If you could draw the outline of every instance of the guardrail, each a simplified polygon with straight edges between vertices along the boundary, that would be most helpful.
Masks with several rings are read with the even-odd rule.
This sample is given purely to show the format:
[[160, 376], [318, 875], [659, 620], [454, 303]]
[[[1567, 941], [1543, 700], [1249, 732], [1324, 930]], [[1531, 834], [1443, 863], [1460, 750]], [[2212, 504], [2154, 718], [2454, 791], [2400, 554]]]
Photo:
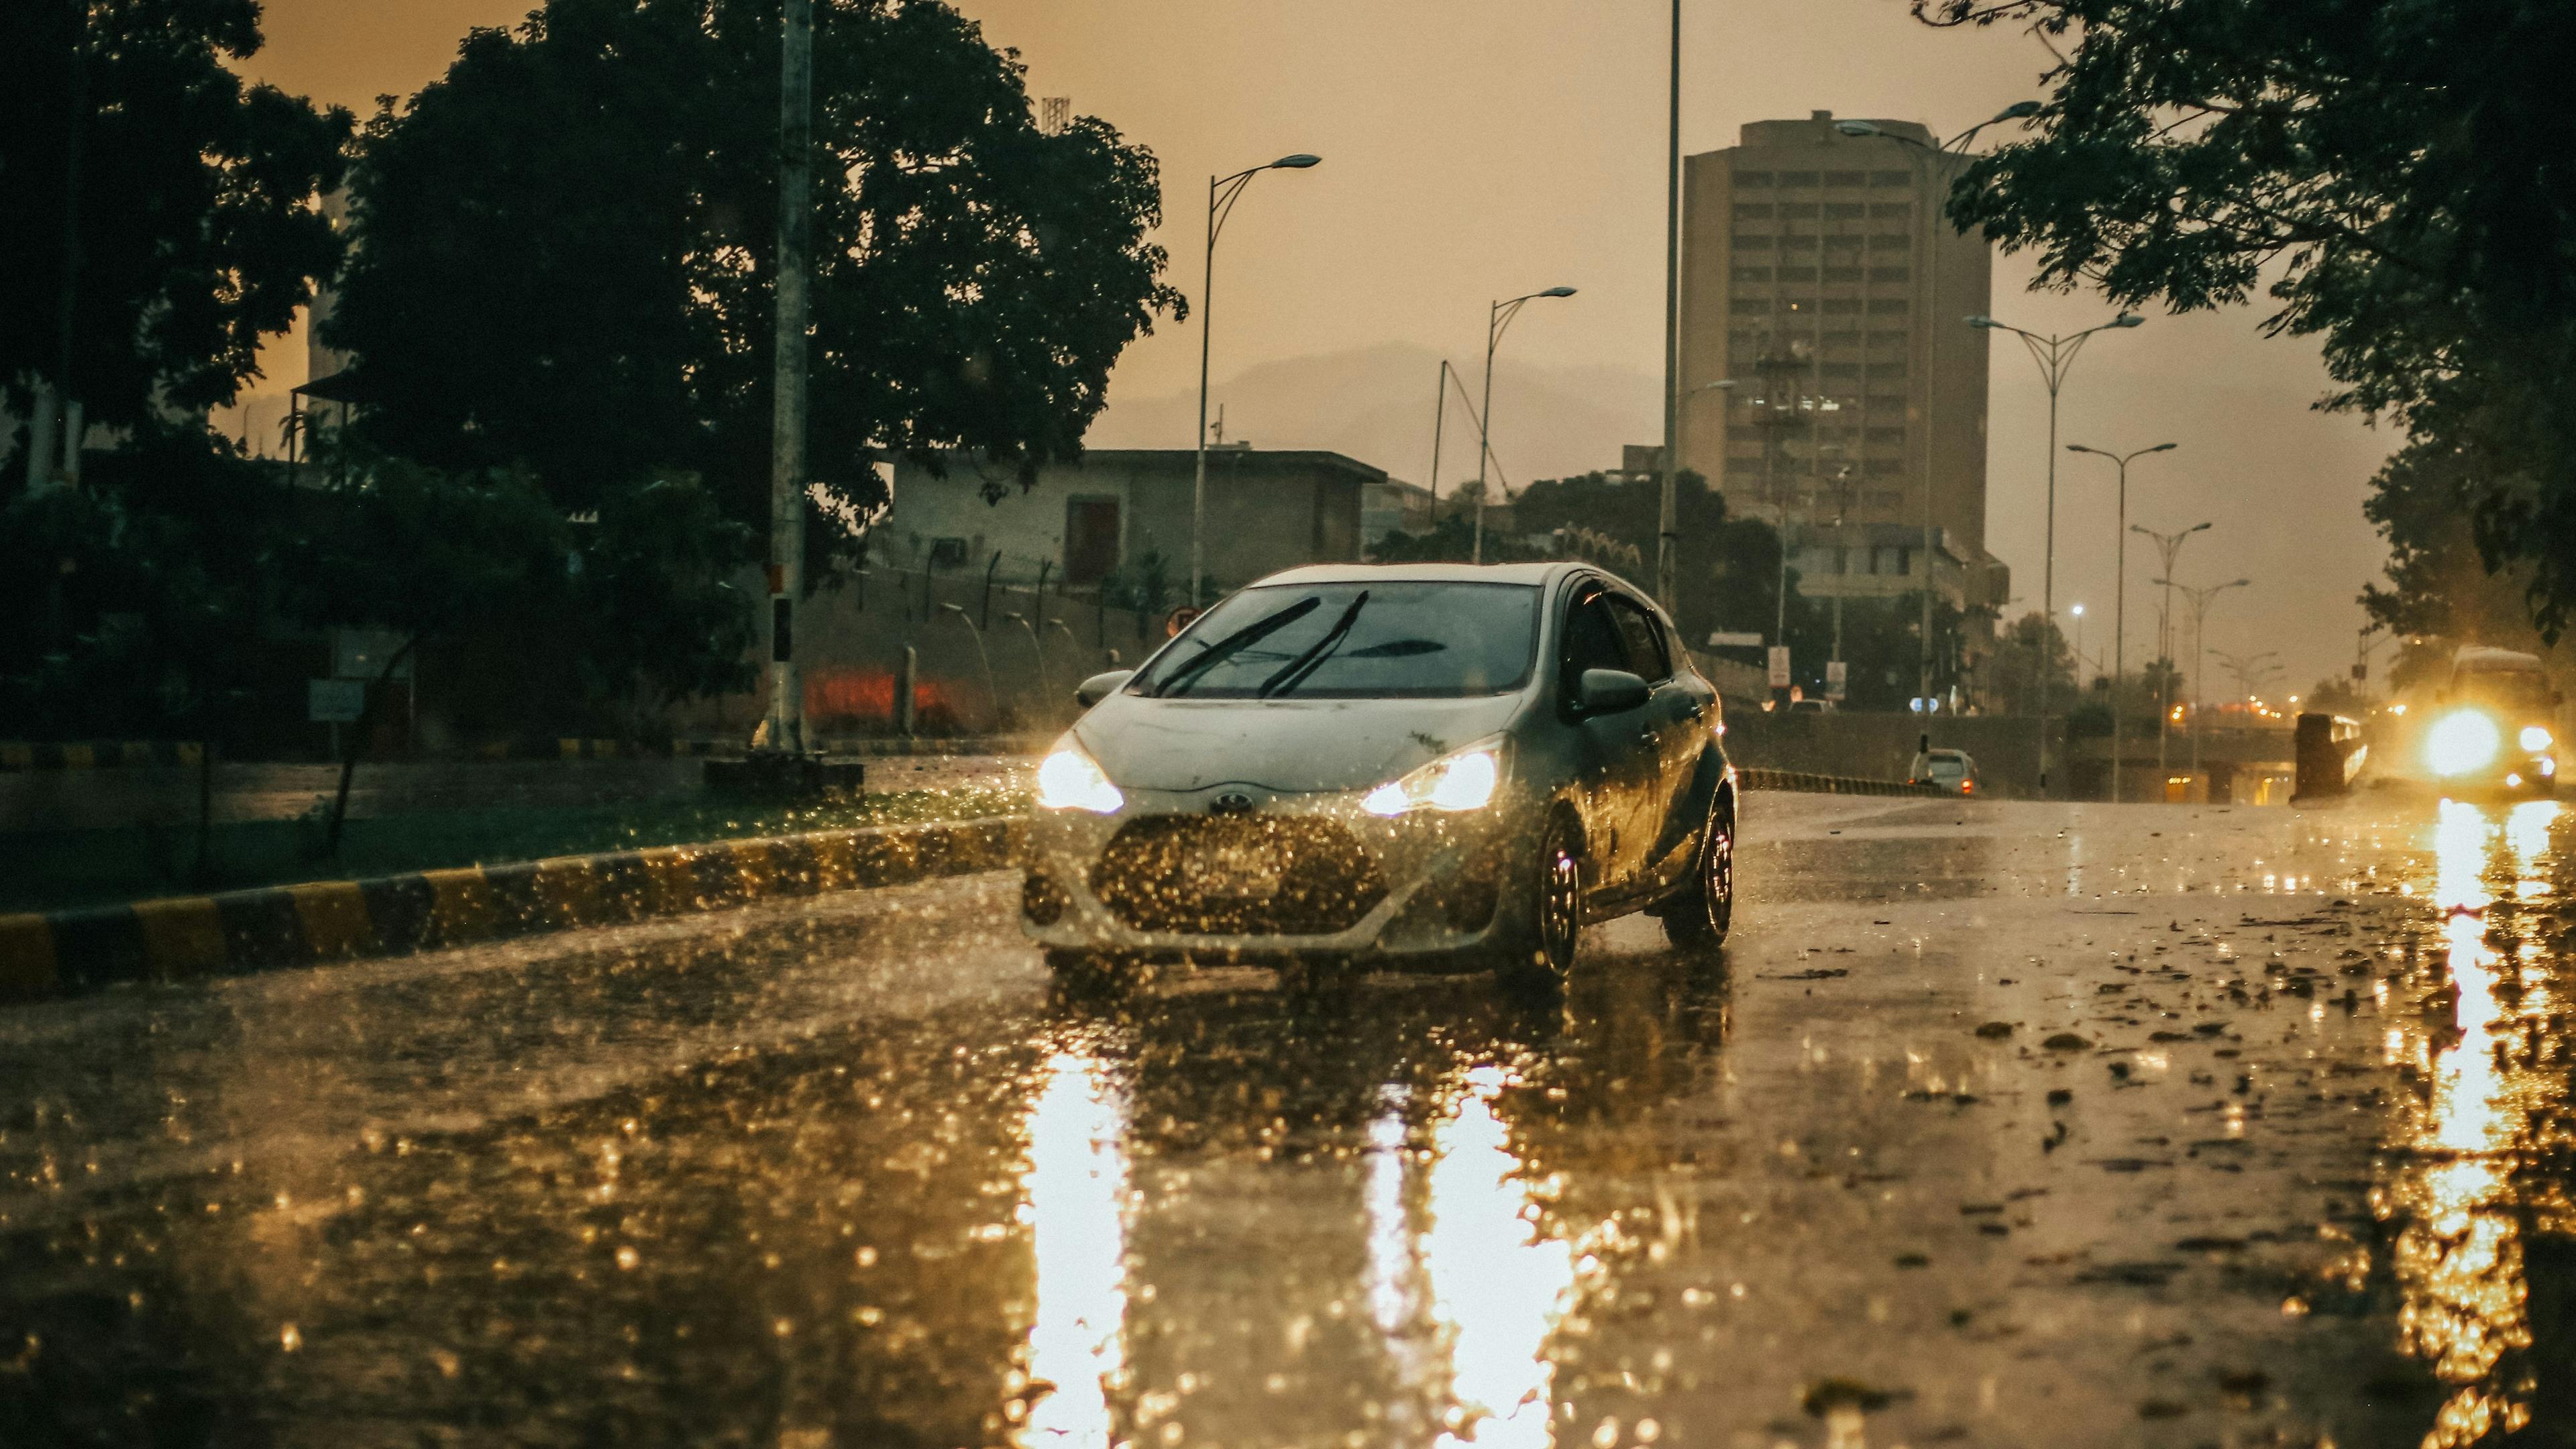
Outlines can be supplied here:
[[1876, 796], [1943, 797], [1954, 793], [1935, 786], [1904, 782], [1760, 768], [1739, 768], [1737, 773], [1740, 784], [1746, 790], [1800, 792]]

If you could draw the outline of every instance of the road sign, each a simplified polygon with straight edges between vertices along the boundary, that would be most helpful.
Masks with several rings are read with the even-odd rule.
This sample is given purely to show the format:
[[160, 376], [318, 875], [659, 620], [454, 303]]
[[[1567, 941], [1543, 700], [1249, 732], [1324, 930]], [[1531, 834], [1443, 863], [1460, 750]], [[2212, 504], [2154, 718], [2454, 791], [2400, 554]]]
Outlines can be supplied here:
[[1707, 647], [1714, 648], [1733, 647], [1754, 648], [1763, 647], [1765, 636], [1758, 631], [1744, 632], [1716, 631], [1709, 634]]
[[1784, 645], [1774, 645], [1768, 649], [1768, 686], [1777, 689], [1789, 687], [1791, 680], [1790, 649]]
[[327, 679], [310, 679], [308, 689], [308, 716], [311, 722], [332, 724], [355, 723], [362, 717], [365, 703], [365, 682], [361, 680]]
[[1834, 660], [1826, 664], [1826, 698], [1839, 702], [1846, 697], [1847, 667], [1846, 661]]

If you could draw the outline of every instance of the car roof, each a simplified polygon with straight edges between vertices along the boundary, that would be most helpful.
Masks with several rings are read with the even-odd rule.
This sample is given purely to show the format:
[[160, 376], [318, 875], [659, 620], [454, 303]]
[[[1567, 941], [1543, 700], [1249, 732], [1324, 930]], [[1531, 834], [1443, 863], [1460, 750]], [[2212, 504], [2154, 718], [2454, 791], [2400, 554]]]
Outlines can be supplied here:
[[2492, 647], [2476, 646], [2463, 646], [2454, 654], [2454, 672], [2539, 672], [2543, 668], [2540, 659], [2532, 654]]
[[1359, 564], [1317, 564], [1291, 568], [1255, 581], [1248, 587], [1387, 582], [1455, 582], [1530, 585], [1546, 584], [1569, 573], [1585, 569], [1580, 563], [1560, 562], [1477, 565], [1447, 563]]

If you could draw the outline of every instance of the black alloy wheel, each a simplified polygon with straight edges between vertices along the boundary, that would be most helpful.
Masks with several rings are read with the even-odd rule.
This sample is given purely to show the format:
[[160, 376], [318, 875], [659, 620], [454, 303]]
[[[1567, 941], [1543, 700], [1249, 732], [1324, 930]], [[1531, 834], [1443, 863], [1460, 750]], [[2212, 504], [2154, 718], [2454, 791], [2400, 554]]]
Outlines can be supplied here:
[[1562, 815], [1552, 817], [1542, 834], [1529, 883], [1530, 894], [1522, 927], [1507, 937], [1499, 972], [1508, 982], [1522, 987], [1559, 988], [1573, 972], [1580, 940], [1583, 878], [1578, 836], [1571, 820]]
[[1734, 879], [1733, 867], [1734, 819], [1731, 797], [1721, 791], [1713, 797], [1691, 880], [1660, 914], [1668, 940], [1678, 948], [1705, 949], [1722, 944], [1731, 925]]

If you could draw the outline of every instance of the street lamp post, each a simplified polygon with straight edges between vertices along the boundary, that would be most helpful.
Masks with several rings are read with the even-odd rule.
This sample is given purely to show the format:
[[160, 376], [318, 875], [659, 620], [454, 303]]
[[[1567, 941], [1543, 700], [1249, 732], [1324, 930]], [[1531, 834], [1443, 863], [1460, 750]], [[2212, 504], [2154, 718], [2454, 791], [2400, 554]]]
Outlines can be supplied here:
[[[1932, 341], [1926, 333], [1925, 404], [1922, 429], [1923, 569], [1917, 696], [1928, 701], [1931, 694], [1933, 614], [1933, 591], [1936, 584], [1937, 532], [1934, 509], [1932, 419], [1934, 413], [1932, 391], [1938, 376], [1931, 364]], [[1947, 161], [1962, 155], [1965, 145], [1985, 128], [2004, 121], [2027, 118], [2041, 110], [2040, 102], [2027, 100], [2011, 105], [1994, 117], [1934, 146], [1861, 120], [1837, 122], [1836, 131], [1853, 138], [1878, 137], [1911, 147], [1918, 175], [1929, 158]], [[1925, 216], [1924, 268], [1927, 291], [1925, 317], [1937, 319], [1940, 268], [1933, 247], [1932, 218]]]
[[[2135, 314], [2122, 312], [2109, 322], [2073, 334], [2041, 336], [1979, 314], [1965, 319], [1972, 328], [2008, 331], [2021, 339], [2040, 369], [2049, 399], [2049, 433], [2043, 583], [2043, 619], [2049, 630], [2054, 630], [2053, 585], [2055, 481], [2059, 397], [2064, 379], [2087, 340], [2097, 332], [2138, 327], [2144, 320]], [[2039, 794], [2046, 799], [2048, 788], [2048, 669], [2044, 659], [2039, 672]]]
[[2162, 570], [2158, 583], [2163, 589], [2159, 620], [2159, 656], [2162, 666], [2159, 677], [2158, 722], [2158, 766], [2160, 775], [2168, 769], [2167, 748], [2173, 658], [2171, 580], [2180, 548], [2193, 534], [2210, 529], [2212, 525], [2207, 521], [2170, 534], [2146, 528], [2142, 525], [2130, 525], [2130, 531], [2140, 533], [2154, 540], [2159, 548]]
[[1490, 451], [1490, 431], [1492, 364], [1499, 342], [1518, 312], [1528, 301], [1545, 298], [1564, 298], [1576, 295], [1576, 288], [1557, 286], [1511, 299], [1494, 301], [1489, 308], [1488, 342], [1485, 354], [1482, 403], [1479, 416], [1480, 446], [1477, 499], [1471, 561], [1481, 565]]
[[2250, 585], [2250, 580], [2242, 578], [2223, 584], [2196, 588], [2172, 584], [2169, 575], [2156, 583], [2180, 589], [2190, 601], [2194, 610], [2195, 665], [2191, 685], [2191, 769], [2195, 780], [2199, 779], [2201, 764], [2201, 731], [2203, 672], [2205, 668], [2205, 618], [2212, 601], [2225, 590]]
[[1197, 607], [1203, 599], [1204, 557], [1203, 541], [1207, 461], [1209, 372], [1212, 322], [1211, 303], [1214, 247], [1224, 223], [1244, 187], [1260, 172], [1271, 169], [1307, 169], [1319, 164], [1320, 156], [1297, 153], [1221, 178], [1211, 176], [1203, 268], [1203, 283], [1199, 303], [1202, 350], [1195, 451], [1190, 571], [1190, 606]]
[[1666, 255], [1662, 391], [1662, 443], [1659, 467], [1658, 542], [1656, 560], [1656, 598], [1667, 614], [1678, 621], [1677, 580], [1678, 515], [1677, 490], [1680, 397], [1679, 332], [1679, 296], [1681, 149], [1680, 139], [1682, 0], [1671, 0], [1669, 34]]
[[2111, 803], [2120, 803], [2123, 759], [2119, 693], [2125, 670], [2125, 540], [2128, 529], [2126, 517], [2126, 467], [2135, 458], [2174, 449], [2178, 445], [2168, 442], [2120, 455], [2083, 445], [2068, 445], [2068, 451], [2105, 457], [2114, 461], [2118, 470], [2118, 516], [2115, 549], [2115, 644], [2110, 701], [2112, 740]]
[[2082, 649], [2083, 625], [2086, 610], [2083, 604], [2077, 603], [2071, 606], [2070, 612], [2075, 622], [2074, 655], [2080, 683], [2080, 678], [2085, 665], [2085, 657]]

